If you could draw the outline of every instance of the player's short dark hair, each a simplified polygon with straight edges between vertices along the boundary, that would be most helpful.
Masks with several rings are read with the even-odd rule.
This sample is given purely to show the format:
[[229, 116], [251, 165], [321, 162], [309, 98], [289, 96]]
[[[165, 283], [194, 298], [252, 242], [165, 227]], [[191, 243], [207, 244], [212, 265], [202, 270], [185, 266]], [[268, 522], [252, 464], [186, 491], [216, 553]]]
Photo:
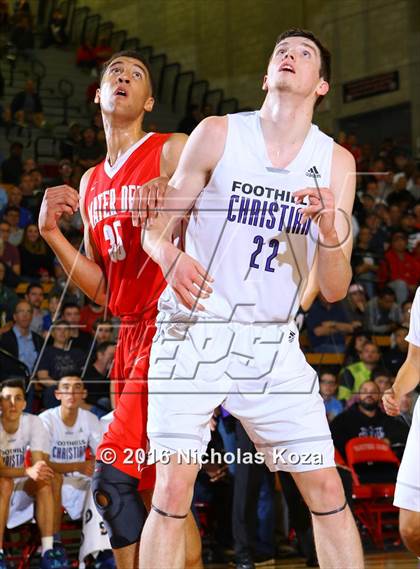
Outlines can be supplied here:
[[106, 71], [113, 61], [120, 57], [126, 57], [130, 58], [135, 59], [142, 63], [147, 70], [149, 82], [151, 90], [151, 94], [153, 95], [155, 88], [152, 74], [150, 66], [148, 63], [140, 53], [134, 50], [122, 50], [113, 54], [103, 65], [100, 73], [100, 77], [99, 82], [101, 83], [104, 75]]
[[[326, 82], [330, 83], [331, 75], [331, 54], [328, 49], [312, 31], [300, 28], [290, 28], [280, 34], [277, 38], [275, 45], [290, 37], [303, 37], [313, 42], [317, 47], [320, 53], [321, 63], [319, 74]], [[319, 95], [315, 103], [315, 108], [319, 105], [324, 97], [323, 95]]]
[[12, 377], [2, 381], [0, 385], [0, 394], [3, 389], [7, 387], [12, 388], [20, 388], [25, 398], [26, 398], [26, 392], [24, 380], [18, 377]]

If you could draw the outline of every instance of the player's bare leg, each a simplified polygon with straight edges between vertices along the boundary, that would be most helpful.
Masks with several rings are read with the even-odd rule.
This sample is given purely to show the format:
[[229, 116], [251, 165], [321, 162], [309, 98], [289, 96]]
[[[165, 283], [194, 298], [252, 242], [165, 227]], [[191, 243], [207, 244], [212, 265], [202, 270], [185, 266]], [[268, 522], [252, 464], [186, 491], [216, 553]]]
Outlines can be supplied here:
[[[194, 517], [190, 511], [186, 520], [185, 527], [185, 537], [186, 545], [185, 556], [186, 554], [185, 563], [185, 569], [203, 569], [202, 554], [201, 537]], [[150, 513], [153, 492], [149, 491], [145, 491], [141, 493], [143, 502], [149, 513]]]
[[193, 464], [178, 464], [175, 457], [171, 457], [169, 464], [163, 465], [159, 462], [156, 466], [156, 484], [153, 496], [153, 505], [143, 531], [140, 547], [140, 569], [168, 569], [184, 569], [186, 561], [186, 534], [187, 520], [192, 499], [194, 483], [198, 472], [198, 467]]
[[399, 523], [400, 533], [406, 547], [418, 557], [420, 558], [420, 512], [408, 510], [401, 508], [400, 510]]
[[54, 510], [53, 533], [55, 534], [60, 532], [62, 519], [62, 501], [61, 494], [63, 481], [63, 477], [60, 473], [55, 473], [54, 477], [51, 482], [52, 490], [54, 505]]
[[54, 513], [54, 502], [51, 484], [47, 482], [36, 482], [32, 480], [28, 480], [24, 485], [24, 489], [29, 495], [34, 496], [36, 505], [35, 512], [36, 521], [40, 531], [41, 537], [48, 537], [53, 535]]
[[335, 468], [327, 468], [308, 472], [291, 473], [312, 514], [315, 542], [318, 560], [321, 567], [331, 569], [341, 569], [345, 567], [356, 569], [363, 569], [364, 565], [363, 554], [360, 538], [355, 522], [350, 509], [346, 503], [346, 499], [340, 478]]
[[8, 478], [0, 478], [0, 549], [3, 549], [3, 544], [4, 534], [8, 518], [9, 511], [9, 507], [14, 485], [12, 479]]

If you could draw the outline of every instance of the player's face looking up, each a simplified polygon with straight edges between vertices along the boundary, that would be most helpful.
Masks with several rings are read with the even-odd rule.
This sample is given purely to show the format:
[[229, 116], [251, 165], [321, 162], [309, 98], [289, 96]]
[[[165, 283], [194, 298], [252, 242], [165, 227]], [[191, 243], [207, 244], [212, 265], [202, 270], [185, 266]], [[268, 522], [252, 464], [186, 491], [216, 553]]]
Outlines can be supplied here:
[[329, 89], [329, 84], [321, 75], [321, 58], [320, 51], [316, 44], [309, 39], [302, 37], [289, 37], [277, 43], [275, 47], [268, 65], [266, 77], [265, 75], [262, 89], [269, 92], [274, 91], [288, 92], [305, 97], [313, 96], [315, 102], [319, 96], [325, 96]]
[[79, 408], [81, 403], [86, 398], [86, 391], [82, 380], [76, 376], [71, 376], [69, 377], [64, 377], [59, 381], [58, 388], [55, 393], [56, 398], [60, 401], [62, 406], [69, 409]]
[[118, 57], [109, 64], [104, 73], [101, 82], [100, 88], [97, 92], [95, 102], [100, 104], [101, 109], [104, 114], [111, 114], [116, 112], [128, 119], [135, 119], [140, 116], [145, 112], [149, 112], [153, 109], [154, 100], [152, 96], [152, 88], [149, 73], [145, 65], [140, 61], [130, 57], [123, 56]]
[[17, 387], [4, 387], [0, 393], [0, 408], [2, 413], [2, 417], [7, 420], [11, 421], [15, 420], [20, 417], [26, 406], [25, 396], [21, 388]]

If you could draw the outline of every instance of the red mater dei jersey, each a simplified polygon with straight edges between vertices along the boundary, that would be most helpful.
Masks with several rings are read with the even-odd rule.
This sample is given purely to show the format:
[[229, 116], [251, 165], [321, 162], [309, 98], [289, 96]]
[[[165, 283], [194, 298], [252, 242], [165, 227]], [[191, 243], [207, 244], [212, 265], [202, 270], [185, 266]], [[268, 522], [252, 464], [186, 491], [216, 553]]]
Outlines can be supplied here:
[[160, 176], [160, 160], [163, 145], [171, 134], [149, 133], [136, 143], [119, 158], [112, 167], [105, 161], [96, 166], [90, 177], [85, 196], [85, 209], [89, 222], [89, 231], [100, 257], [100, 262], [107, 280], [108, 304], [110, 311], [117, 316], [135, 314], [140, 319], [154, 318], [157, 312], [157, 301], [166, 284], [159, 266], [145, 253], [141, 246], [141, 228], [133, 226], [131, 216], [135, 190], [148, 181]]

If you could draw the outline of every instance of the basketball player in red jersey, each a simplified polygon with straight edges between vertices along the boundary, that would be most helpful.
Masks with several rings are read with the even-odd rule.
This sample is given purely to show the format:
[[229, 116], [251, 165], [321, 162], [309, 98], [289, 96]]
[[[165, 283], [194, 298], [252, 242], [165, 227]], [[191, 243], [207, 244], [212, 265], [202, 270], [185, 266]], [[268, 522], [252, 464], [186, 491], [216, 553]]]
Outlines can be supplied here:
[[[85, 294], [99, 304], [107, 304], [112, 313], [122, 319], [112, 376], [116, 403], [113, 420], [98, 450], [96, 467], [92, 488], [96, 504], [105, 522], [118, 567], [124, 569], [137, 567], [138, 545], [145, 516], [138, 489], [147, 505], [154, 485], [154, 470], [150, 468], [140, 469], [146, 444], [147, 394], [147, 373], [150, 347], [154, 334], [158, 299], [166, 284], [160, 269], [143, 251], [140, 241], [140, 227], [134, 227], [131, 219], [134, 203], [139, 205], [143, 223], [154, 215], [161, 199], [159, 177], [169, 178], [174, 172], [187, 136], [181, 134], [145, 133], [142, 127], [143, 115], [153, 109], [152, 82], [148, 66], [136, 52], [126, 51], [114, 54], [105, 65], [95, 100], [101, 108], [107, 145], [106, 160], [87, 171], [82, 177], [79, 196], [76, 190], [67, 186], [48, 188], [45, 193], [39, 217], [40, 233], [54, 251], [69, 277]], [[77, 251], [63, 235], [57, 224], [63, 213], [74, 213], [79, 207], [84, 223], [84, 240], [86, 256]], [[191, 514], [187, 534], [189, 557], [187, 567], [201, 568], [200, 537]], [[156, 178], [156, 183], [149, 184], [144, 192], [141, 185]]]

